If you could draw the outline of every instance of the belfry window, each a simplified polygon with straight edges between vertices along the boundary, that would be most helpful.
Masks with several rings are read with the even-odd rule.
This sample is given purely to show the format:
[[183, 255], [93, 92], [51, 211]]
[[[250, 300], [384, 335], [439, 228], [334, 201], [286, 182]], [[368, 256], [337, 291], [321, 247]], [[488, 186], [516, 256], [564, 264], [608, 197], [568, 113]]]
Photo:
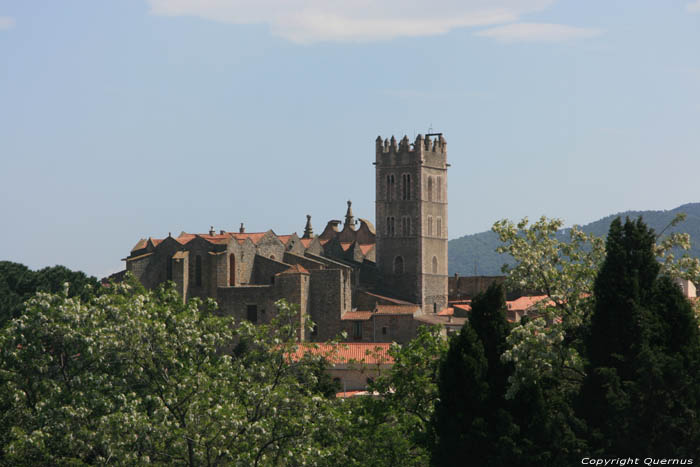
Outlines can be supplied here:
[[432, 176], [429, 176], [428, 179], [428, 201], [433, 201], [433, 180]]
[[441, 217], [437, 217], [436, 224], [436, 236], [438, 237], [442, 237], [442, 219]]
[[386, 200], [388, 201], [392, 201], [394, 192], [395, 180], [394, 176], [395, 175], [391, 174], [386, 176]]
[[438, 272], [438, 260], [436, 256], [434, 256], [432, 260], [432, 272], [433, 274], [437, 274]]
[[433, 234], [433, 217], [429, 215], [427, 218], [427, 234], [428, 236], [432, 236]]
[[402, 199], [405, 200], [410, 200], [411, 198], [411, 178], [410, 174], [403, 174], [402, 177]]
[[437, 202], [438, 201], [442, 201], [442, 179], [441, 177], [437, 177], [436, 197]]
[[405, 236], [410, 236], [411, 232], [411, 226], [410, 217], [406, 216], [402, 216], [402, 235]]
[[389, 236], [394, 236], [395, 234], [395, 218], [392, 216], [386, 218], [386, 235]]
[[396, 256], [394, 260], [394, 273], [396, 274], [400, 274], [404, 273], [404, 262], [403, 257], [399, 256]]

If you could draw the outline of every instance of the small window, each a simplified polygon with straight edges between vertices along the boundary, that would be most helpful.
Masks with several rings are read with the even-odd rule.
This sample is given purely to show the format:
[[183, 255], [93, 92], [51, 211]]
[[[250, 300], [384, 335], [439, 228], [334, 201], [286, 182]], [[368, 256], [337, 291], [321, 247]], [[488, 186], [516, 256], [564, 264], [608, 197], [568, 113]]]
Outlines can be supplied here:
[[438, 272], [438, 260], [436, 256], [435, 255], [432, 259], [432, 270], [433, 274], [437, 274]]
[[441, 201], [442, 199], [442, 179], [441, 177], [437, 177], [436, 195], [436, 199], [437, 201]]
[[428, 236], [432, 236], [433, 234], [433, 218], [432, 216], [428, 216], [427, 219], [427, 234]]
[[411, 230], [411, 226], [410, 217], [406, 216], [402, 216], [402, 235], [405, 236], [410, 236]]
[[247, 308], [247, 320], [255, 324], [258, 320], [257, 305], [248, 305]]
[[389, 236], [394, 236], [395, 234], [395, 218], [392, 216], [386, 218], [387, 221], [386, 226], [386, 235]]
[[411, 198], [411, 178], [410, 174], [403, 174], [402, 177], [402, 199], [405, 200], [410, 200]]
[[353, 324], [353, 337], [356, 341], [362, 338], [362, 321], [354, 321]]
[[394, 174], [389, 174], [391, 175], [387, 175], [386, 184], [386, 200], [391, 202], [394, 194], [394, 187], [395, 183]]
[[428, 179], [428, 201], [433, 201], [433, 180], [432, 176], [429, 176]]
[[442, 221], [441, 217], [437, 217], [436, 224], [436, 236], [438, 237], [442, 237]]
[[396, 274], [400, 274], [404, 273], [404, 261], [402, 257], [401, 256], [397, 256], [394, 260], [394, 273]]
[[387, 335], [388, 331], [387, 327], [385, 326], [383, 326], [382, 329], [382, 335]]

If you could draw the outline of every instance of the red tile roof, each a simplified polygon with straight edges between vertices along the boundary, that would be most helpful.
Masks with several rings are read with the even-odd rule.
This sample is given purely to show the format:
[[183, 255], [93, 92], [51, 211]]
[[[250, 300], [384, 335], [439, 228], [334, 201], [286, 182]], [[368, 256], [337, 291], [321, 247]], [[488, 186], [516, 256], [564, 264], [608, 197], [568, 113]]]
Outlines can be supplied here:
[[343, 251], [346, 251], [351, 247], [352, 243], [353, 242], [340, 242], [340, 245]]
[[469, 304], [453, 304], [453, 308], [455, 308], [463, 311], [470, 312], [471, 310], [471, 305]]
[[[548, 299], [547, 295], [540, 295], [536, 296], [523, 296], [515, 300], [506, 302], [508, 311], [526, 311], [542, 300]], [[553, 304], [550, 299], [549, 303]]]
[[437, 313], [440, 316], [450, 316], [454, 315], [454, 308], [450, 307], [446, 308]]
[[302, 238], [300, 240], [302, 244], [307, 249], [313, 240], [312, 238]]
[[239, 243], [243, 243], [245, 239], [249, 239], [256, 244], [262, 239], [266, 232], [248, 233], [237, 233], [233, 232], [235, 233], [230, 233], [230, 235], [237, 239]]
[[415, 305], [411, 303], [403, 300], [381, 295], [375, 293], [364, 291], [363, 293], [372, 297], [373, 297], [388, 301], [395, 304], [410, 305]]
[[373, 313], [370, 311], [351, 311], [346, 313], [342, 315], [341, 320], [369, 320], [372, 316]]
[[368, 252], [372, 250], [375, 246], [374, 244], [367, 244], [365, 245], [360, 245], [360, 249], [363, 255], [367, 255]]
[[394, 364], [394, 359], [389, 354], [390, 343], [320, 343], [316, 344], [310, 343], [303, 343], [298, 346], [296, 352], [291, 356], [294, 361], [301, 359], [303, 355], [308, 353], [318, 356], [323, 356], [332, 364], [360, 363], [369, 365], [376, 364]]
[[290, 239], [291, 239], [292, 235], [277, 235], [281, 242], [286, 245]]

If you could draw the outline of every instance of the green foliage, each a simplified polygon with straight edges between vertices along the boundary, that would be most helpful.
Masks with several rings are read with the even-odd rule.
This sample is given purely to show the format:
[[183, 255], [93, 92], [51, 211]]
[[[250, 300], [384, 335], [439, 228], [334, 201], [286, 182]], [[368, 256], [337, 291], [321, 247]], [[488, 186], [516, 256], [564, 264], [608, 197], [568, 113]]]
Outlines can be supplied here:
[[[449, 274], [459, 273], [461, 275], [500, 275], [503, 264], [514, 265], [515, 261], [509, 254], [495, 252], [500, 243], [498, 237], [493, 231], [487, 231], [450, 240], [449, 245]], [[691, 203], [666, 211], [629, 211], [609, 216], [580, 227], [580, 230], [589, 235], [604, 238], [608, 231], [611, 223], [616, 217], [628, 217], [632, 218], [643, 217], [648, 225], [655, 230], [671, 236], [682, 234], [688, 235], [694, 239], [700, 239], [700, 203]], [[692, 258], [700, 258], [700, 244], [697, 240], [689, 240], [687, 249], [676, 247], [669, 251], [676, 256], [686, 253]], [[680, 212], [687, 214], [687, 218], [682, 224], [670, 227], [664, 230]], [[568, 229], [563, 229], [557, 234], [559, 239], [564, 241], [568, 236]]]
[[[139, 291], [127, 282], [85, 302], [62, 294], [39, 293], [27, 303], [26, 311], [0, 331], [0, 402], [5, 410], [0, 415], [1, 461], [12, 464], [77, 465], [98, 463], [137, 464], [271, 465], [322, 462], [332, 451], [324, 446], [323, 428], [335, 424], [331, 401], [318, 392], [318, 360], [308, 356], [295, 364], [288, 357], [296, 349], [295, 309], [284, 302], [278, 302], [278, 317], [268, 326], [255, 326], [247, 322], [237, 323], [212, 313], [214, 304], [193, 300], [184, 305], [175, 290], [165, 287], [153, 292]], [[246, 350], [234, 356], [225, 351], [241, 339], [247, 342]]]
[[692, 308], [679, 289], [667, 276], [659, 276], [660, 266], [656, 259], [655, 234], [640, 220], [633, 222], [628, 219], [624, 225], [618, 219], [612, 222], [607, 240], [607, 256], [595, 283], [595, 305], [587, 348], [589, 362], [581, 394], [580, 413], [587, 420], [591, 447], [599, 453], [614, 452], [618, 455], [657, 456], [672, 454], [679, 456], [697, 456], [700, 452], [700, 336]]
[[447, 345], [437, 328], [421, 327], [416, 338], [404, 346], [393, 345], [389, 351], [395, 362], [391, 369], [383, 373], [370, 384], [369, 390], [375, 392], [378, 397], [361, 397], [339, 401], [336, 405], [338, 426], [333, 430], [336, 436], [332, 443], [337, 449], [329, 465], [362, 466], [423, 466], [429, 463], [430, 423], [438, 393], [437, 376], [441, 357], [445, 353]]
[[518, 445], [518, 428], [509, 412], [509, 404], [505, 398], [507, 379], [511, 371], [510, 365], [501, 361], [501, 355], [505, 348], [509, 327], [505, 319], [505, 304], [503, 288], [499, 285], [494, 285], [473, 300], [470, 319], [463, 327], [458, 337], [451, 341], [447, 354], [440, 367], [439, 392], [440, 397], [436, 407], [434, 422], [436, 441], [432, 451], [432, 460], [435, 465], [458, 465], [499, 466], [509, 464], [521, 454]]
[[24, 308], [24, 302], [34, 295], [38, 291], [56, 293], [62, 291], [65, 284], [69, 283], [69, 296], [73, 297], [78, 296], [85, 300], [98, 290], [100, 286], [99, 282], [93, 277], [88, 277], [84, 273], [72, 271], [62, 266], [47, 267], [37, 271], [33, 271], [21, 264], [7, 261], [0, 261], [0, 328], [8, 321], [21, 315]]

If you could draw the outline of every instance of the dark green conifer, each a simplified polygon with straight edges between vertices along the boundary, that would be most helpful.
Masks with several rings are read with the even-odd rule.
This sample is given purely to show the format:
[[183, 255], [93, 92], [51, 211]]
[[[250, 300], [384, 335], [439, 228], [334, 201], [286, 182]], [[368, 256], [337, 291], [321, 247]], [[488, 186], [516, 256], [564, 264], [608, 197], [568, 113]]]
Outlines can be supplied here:
[[595, 283], [595, 305], [587, 351], [588, 361], [587, 374], [582, 387], [579, 410], [588, 423], [589, 443], [593, 454], [642, 457], [692, 455], [698, 455], [700, 426], [698, 418], [700, 377], [700, 340], [697, 323], [690, 304], [678, 287], [668, 277], [659, 277], [659, 265], [654, 256], [655, 234], [641, 220], [621, 222], [618, 217], [611, 225], [607, 240], [607, 256]]

